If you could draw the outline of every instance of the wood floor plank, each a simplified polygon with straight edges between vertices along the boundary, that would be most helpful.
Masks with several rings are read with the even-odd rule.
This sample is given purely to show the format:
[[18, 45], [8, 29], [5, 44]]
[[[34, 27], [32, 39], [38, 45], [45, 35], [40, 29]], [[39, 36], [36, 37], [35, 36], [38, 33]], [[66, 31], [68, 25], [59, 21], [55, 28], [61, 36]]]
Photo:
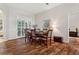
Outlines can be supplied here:
[[74, 49], [73, 47], [68, 44], [62, 43], [58, 43], [53, 41], [50, 47], [50, 44], [49, 47], [46, 47], [46, 46], [42, 44], [43, 45], [39, 45], [38, 43], [33, 44], [27, 43], [25, 43], [25, 39], [24, 38], [22, 39], [9, 40], [2, 43], [0, 43], [0, 55], [79, 55], [79, 50], [78, 49]]

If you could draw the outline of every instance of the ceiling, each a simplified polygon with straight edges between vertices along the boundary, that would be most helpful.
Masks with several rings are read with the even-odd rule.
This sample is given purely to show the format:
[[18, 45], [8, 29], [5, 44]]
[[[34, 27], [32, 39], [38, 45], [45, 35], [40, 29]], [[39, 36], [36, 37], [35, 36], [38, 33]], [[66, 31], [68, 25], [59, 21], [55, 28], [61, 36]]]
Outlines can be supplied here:
[[6, 3], [7, 6], [12, 8], [16, 8], [17, 9], [22, 10], [29, 14], [36, 14], [47, 10], [55, 7], [61, 4], [62, 3], [49, 3], [47, 6], [46, 3]]

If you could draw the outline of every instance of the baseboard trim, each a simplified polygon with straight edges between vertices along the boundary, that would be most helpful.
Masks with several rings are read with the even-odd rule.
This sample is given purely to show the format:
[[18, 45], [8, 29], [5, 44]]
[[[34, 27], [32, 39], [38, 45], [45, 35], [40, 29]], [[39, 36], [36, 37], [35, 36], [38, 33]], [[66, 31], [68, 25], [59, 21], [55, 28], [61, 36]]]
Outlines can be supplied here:
[[18, 38], [11, 39], [11, 37], [9, 40], [19, 39], [26, 38], [24, 37], [20, 37]]

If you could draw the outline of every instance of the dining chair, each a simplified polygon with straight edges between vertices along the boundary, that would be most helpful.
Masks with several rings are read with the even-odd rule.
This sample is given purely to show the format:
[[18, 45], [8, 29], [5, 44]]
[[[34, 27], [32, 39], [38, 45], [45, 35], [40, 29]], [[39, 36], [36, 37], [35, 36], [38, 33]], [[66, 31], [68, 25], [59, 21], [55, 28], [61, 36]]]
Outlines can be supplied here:
[[51, 45], [52, 35], [52, 30], [48, 30], [47, 33], [48, 34], [44, 34], [41, 39], [43, 40], [41, 41], [45, 42], [43, 43], [47, 45], [48, 48], [48, 41], [50, 41], [50, 45]]
[[48, 39], [50, 39], [50, 46], [52, 42], [52, 34], [53, 30], [49, 30], [48, 35]]
[[47, 29], [43, 29], [43, 32], [47, 32], [48, 30]]
[[35, 34], [35, 30], [31, 30], [31, 45], [34, 41], [36, 44], [36, 38], [37, 38]]
[[25, 29], [25, 41], [26, 43], [26, 39], [30, 42], [31, 42], [31, 38], [30, 33], [31, 33], [30, 29]]
[[39, 32], [40, 30], [41, 29], [36, 29], [36, 32]]

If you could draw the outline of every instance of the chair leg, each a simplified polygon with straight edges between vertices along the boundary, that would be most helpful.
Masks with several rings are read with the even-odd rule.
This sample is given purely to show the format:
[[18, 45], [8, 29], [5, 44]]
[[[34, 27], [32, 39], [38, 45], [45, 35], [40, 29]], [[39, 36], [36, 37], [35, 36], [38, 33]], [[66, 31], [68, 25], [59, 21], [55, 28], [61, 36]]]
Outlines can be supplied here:
[[48, 40], [46, 40], [46, 43], [48, 49]]
[[31, 39], [31, 44], [33, 44], [33, 39]]
[[41, 39], [39, 39], [39, 43], [41, 46], [42, 42]]
[[51, 44], [51, 37], [50, 39], [50, 46]]
[[26, 36], [25, 38], [25, 44], [26, 42]]

